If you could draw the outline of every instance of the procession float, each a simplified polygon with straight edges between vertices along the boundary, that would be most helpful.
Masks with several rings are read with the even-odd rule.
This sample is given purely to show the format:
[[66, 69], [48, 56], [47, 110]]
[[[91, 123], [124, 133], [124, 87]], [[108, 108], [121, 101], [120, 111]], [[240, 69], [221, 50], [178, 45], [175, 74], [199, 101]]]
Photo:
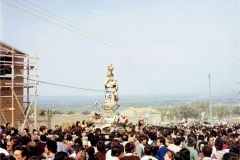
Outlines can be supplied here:
[[114, 68], [112, 64], [106, 68], [108, 69], [104, 85], [105, 89], [105, 102], [101, 106], [103, 110], [101, 113], [98, 113], [97, 110], [98, 105], [96, 101], [95, 103], [93, 113], [93, 118], [92, 116], [91, 121], [95, 124], [95, 128], [99, 128], [101, 129], [103, 133], [109, 133], [113, 131], [114, 130], [124, 130], [125, 126], [128, 122], [128, 121], [127, 117], [123, 115], [118, 115], [120, 114], [115, 111], [121, 106], [117, 103], [119, 98], [117, 93], [118, 89], [118, 81], [116, 77], [113, 73]]

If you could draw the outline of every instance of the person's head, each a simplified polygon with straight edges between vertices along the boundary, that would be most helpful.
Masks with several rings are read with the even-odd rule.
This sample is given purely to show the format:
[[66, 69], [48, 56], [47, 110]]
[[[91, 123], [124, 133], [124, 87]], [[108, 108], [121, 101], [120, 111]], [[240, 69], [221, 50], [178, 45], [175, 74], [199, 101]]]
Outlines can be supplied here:
[[201, 141], [203, 142], [199, 142], [199, 146], [198, 147], [200, 151], [201, 152], [202, 152], [202, 148], [205, 147], [203, 146], [209, 144], [205, 141]]
[[59, 130], [59, 125], [55, 125], [55, 130]]
[[188, 148], [189, 147], [193, 147], [194, 146], [196, 142], [194, 138], [193, 137], [189, 137], [187, 143]]
[[87, 140], [83, 140], [82, 142], [82, 146], [85, 151], [86, 151], [86, 150], [88, 147], [88, 141]]
[[100, 152], [105, 152], [105, 145], [104, 141], [101, 141], [101, 140], [97, 142], [97, 150]]
[[209, 145], [212, 147], [213, 145], [214, 147], [214, 136], [210, 135], [211, 136], [208, 136], [207, 140]]
[[39, 132], [35, 129], [33, 129], [32, 133], [34, 134], [32, 135], [37, 135], [38, 133]]
[[88, 133], [87, 136], [89, 141], [94, 138], [94, 134], [92, 133]]
[[99, 141], [99, 136], [97, 135], [95, 136], [91, 139], [90, 140], [91, 146], [96, 146], [98, 141]]
[[139, 143], [142, 143], [140, 144], [145, 145], [147, 141], [147, 137], [145, 135], [141, 135], [139, 138]]
[[56, 153], [53, 160], [68, 160], [69, 157], [67, 153], [62, 151], [58, 152], [56, 152]]
[[150, 145], [146, 145], [144, 148], [144, 154], [149, 156], [153, 155], [152, 154], [151, 146]]
[[69, 136], [68, 134], [66, 140], [68, 141], [72, 141], [73, 138], [72, 135], [69, 134]]
[[47, 154], [50, 153], [56, 153], [57, 151], [57, 145], [56, 141], [50, 140], [49, 139], [46, 143], [46, 145], [45, 149], [44, 149]]
[[30, 138], [26, 136], [22, 136], [21, 140], [22, 144], [23, 145], [27, 145], [30, 141], [31, 143], [31, 139]]
[[114, 134], [114, 139], [118, 140], [118, 141], [122, 142], [122, 135], [120, 133], [116, 132]]
[[235, 145], [235, 143], [230, 139], [229, 138], [226, 142], [226, 144], [228, 148], [229, 149], [233, 148]]
[[154, 141], [157, 139], [157, 133], [153, 132], [149, 132], [149, 134], [148, 135], [151, 140]]
[[82, 139], [78, 137], [78, 139], [77, 137], [74, 141], [74, 146], [81, 145], [82, 147]]
[[211, 157], [212, 151], [212, 147], [208, 145], [204, 145], [202, 149], [202, 154], [203, 152], [204, 157]]
[[186, 148], [182, 148], [179, 152], [181, 156], [182, 156], [184, 160], [190, 160], [190, 151]]
[[89, 157], [93, 157], [95, 152], [94, 148], [91, 146], [87, 148], [86, 151], [88, 153]]
[[215, 142], [215, 146], [217, 150], [222, 150], [223, 146], [223, 140], [220, 138], [216, 138]]
[[157, 141], [157, 146], [160, 147], [161, 145], [165, 145], [166, 140], [165, 139], [164, 137], [160, 136], [159, 138], [158, 136], [156, 143]]
[[80, 123], [80, 121], [76, 121], [76, 127], [78, 127]]
[[29, 155], [29, 151], [26, 147], [20, 146], [15, 146], [13, 151], [14, 157], [16, 160], [28, 160]]
[[111, 152], [111, 156], [116, 157], [118, 157], [120, 159], [123, 155], [124, 149], [123, 145], [119, 144], [119, 145], [113, 147]]
[[131, 142], [129, 142], [125, 145], [125, 149], [126, 153], [133, 153], [135, 150], [135, 144]]
[[45, 134], [41, 134], [43, 135], [40, 135], [40, 141], [46, 142], [47, 140], [47, 136]]
[[128, 136], [125, 132], [123, 135], [122, 133], [122, 140], [124, 141], [128, 141]]
[[11, 136], [15, 136], [18, 135], [18, 129], [12, 127], [11, 130], [10, 136], [11, 134]]
[[174, 141], [174, 144], [178, 146], [181, 144], [181, 138], [180, 137], [176, 137]]
[[9, 129], [11, 128], [11, 123], [7, 122], [9, 123], [6, 123], [6, 128]]
[[96, 128], [95, 133], [97, 135], [101, 135], [101, 129], [100, 128]]
[[118, 140], [114, 139], [113, 141], [112, 139], [111, 148], [111, 149], [116, 146], [120, 145], [120, 142]]
[[222, 158], [222, 160], [239, 160], [239, 158], [237, 154], [235, 153], [228, 152], [230, 153], [225, 153]]
[[57, 138], [55, 140], [58, 142], [63, 142], [64, 140], [64, 135], [62, 134], [58, 134]]
[[198, 138], [198, 140], [204, 141], [204, 136], [203, 135], [199, 135]]
[[39, 129], [39, 131], [43, 133], [47, 133], [47, 127], [45, 126], [41, 126]]
[[138, 133], [134, 133], [133, 138], [134, 143], [135, 142], [138, 141], [139, 138], [139, 134]]
[[12, 151], [13, 150], [12, 146], [12, 142], [11, 141], [7, 141], [7, 146], [6, 146], [8, 151]]
[[86, 125], [86, 121], [84, 119], [82, 122], [83, 125]]

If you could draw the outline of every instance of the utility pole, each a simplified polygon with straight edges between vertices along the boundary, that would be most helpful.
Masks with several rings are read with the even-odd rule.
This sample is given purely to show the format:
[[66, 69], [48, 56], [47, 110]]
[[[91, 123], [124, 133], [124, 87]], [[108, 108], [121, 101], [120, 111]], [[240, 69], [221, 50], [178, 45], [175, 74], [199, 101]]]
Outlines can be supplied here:
[[212, 110], [211, 97], [211, 91], [210, 78], [211, 78], [210, 74], [208, 74], [209, 82], [209, 101], [210, 115], [210, 122], [212, 125]]

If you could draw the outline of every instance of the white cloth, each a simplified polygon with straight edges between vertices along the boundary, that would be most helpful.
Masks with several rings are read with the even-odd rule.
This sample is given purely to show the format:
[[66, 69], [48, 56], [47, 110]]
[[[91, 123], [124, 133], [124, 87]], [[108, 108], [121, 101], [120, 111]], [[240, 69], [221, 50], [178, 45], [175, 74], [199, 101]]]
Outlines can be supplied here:
[[153, 142], [149, 137], [148, 142], [148, 143], [150, 146], [152, 142]]
[[107, 151], [106, 156], [106, 160], [112, 160], [114, 157], [111, 156], [111, 149]]
[[6, 157], [7, 156], [10, 154], [7, 152], [8, 151], [3, 148], [0, 148], [0, 153], [4, 153]]
[[145, 155], [145, 156], [142, 157], [141, 160], [147, 160], [151, 159], [152, 160], [159, 160], [154, 157]]
[[76, 157], [76, 153], [75, 152], [73, 153], [68, 157], [72, 157], [75, 158]]

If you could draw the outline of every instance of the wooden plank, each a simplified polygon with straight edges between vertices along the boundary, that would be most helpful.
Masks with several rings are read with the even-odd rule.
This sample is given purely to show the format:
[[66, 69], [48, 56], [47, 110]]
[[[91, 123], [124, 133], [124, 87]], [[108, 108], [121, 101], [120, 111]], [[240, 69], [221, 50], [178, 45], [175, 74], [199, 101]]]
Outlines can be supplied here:
[[[36, 59], [40, 59], [37, 57], [30, 57], [26, 55], [21, 55], [23, 56], [19, 55], [16, 55], [18, 56], [14, 55], [14, 58], [23, 58]], [[0, 56], [7, 57], [12, 57], [12, 55], [2, 54], [0, 54]]]
[[[17, 95], [17, 97], [31, 97], [36, 95]], [[11, 96], [0, 96], [2, 98], [9, 98], [13, 96]], [[36, 96], [38, 96], [37, 94]]]
[[[14, 62], [13, 64], [35, 64], [37, 63], [24, 62]], [[12, 64], [12, 62], [13, 61], [0, 61], [1, 62], [3, 63]]]

